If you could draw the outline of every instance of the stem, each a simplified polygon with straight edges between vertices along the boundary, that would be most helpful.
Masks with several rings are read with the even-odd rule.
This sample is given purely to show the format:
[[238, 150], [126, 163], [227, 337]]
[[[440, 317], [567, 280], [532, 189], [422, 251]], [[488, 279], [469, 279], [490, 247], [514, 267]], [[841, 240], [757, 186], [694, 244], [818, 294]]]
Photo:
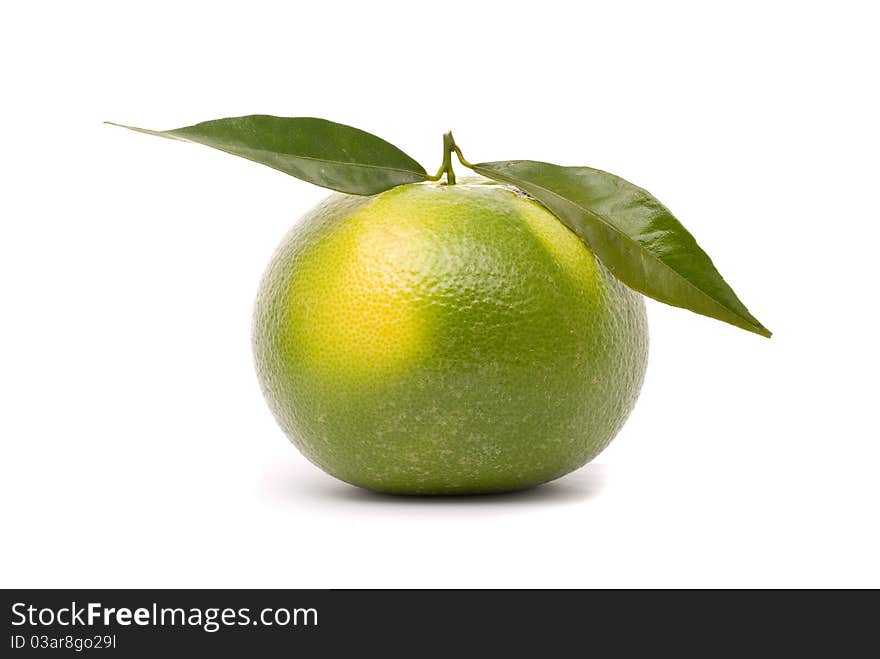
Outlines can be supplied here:
[[465, 159], [460, 148], [456, 145], [454, 145], [453, 148], [456, 155], [460, 163], [464, 166], [468, 168], [473, 170], [474, 166]]
[[443, 162], [435, 175], [427, 177], [427, 180], [434, 181], [439, 181], [445, 173], [447, 185], [455, 185], [456, 179], [452, 164], [452, 154], [455, 152], [459, 160], [465, 166], [470, 167], [470, 165], [462, 156], [461, 151], [456, 144], [451, 131], [443, 134]]
[[452, 165], [452, 154], [456, 146], [452, 133], [449, 131], [443, 135], [443, 151], [444, 151], [442, 168], [445, 170], [447, 183], [449, 185], [455, 185], [456, 180]]

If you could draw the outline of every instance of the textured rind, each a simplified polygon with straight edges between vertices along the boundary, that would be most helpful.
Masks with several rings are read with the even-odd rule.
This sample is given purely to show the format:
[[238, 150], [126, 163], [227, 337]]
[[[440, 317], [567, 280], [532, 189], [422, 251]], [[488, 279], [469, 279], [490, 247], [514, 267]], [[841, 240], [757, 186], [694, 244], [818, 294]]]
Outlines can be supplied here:
[[261, 283], [254, 317], [254, 349], [258, 375], [267, 400], [279, 424], [304, 455], [331, 475], [366, 488], [399, 494], [467, 494], [521, 489], [554, 479], [585, 464], [605, 448], [624, 423], [638, 396], [647, 363], [647, 326], [643, 299], [609, 275], [584, 244], [543, 207], [499, 185], [467, 181], [455, 186], [428, 184], [405, 185], [372, 197], [332, 195], [297, 223], [278, 249]]

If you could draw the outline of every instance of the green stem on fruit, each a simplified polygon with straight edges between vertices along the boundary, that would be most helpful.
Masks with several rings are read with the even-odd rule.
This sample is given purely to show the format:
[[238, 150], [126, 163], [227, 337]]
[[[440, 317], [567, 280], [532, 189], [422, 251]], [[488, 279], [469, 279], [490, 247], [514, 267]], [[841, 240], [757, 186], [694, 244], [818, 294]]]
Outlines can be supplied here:
[[427, 180], [434, 181], [439, 181], [445, 173], [447, 185], [455, 185], [456, 179], [452, 166], [452, 153], [455, 152], [462, 163], [467, 162], [462, 159], [461, 152], [455, 142], [451, 130], [443, 135], [443, 160], [441, 165], [437, 172], [434, 176], [427, 177]]
[[455, 185], [456, 180], [452, 165], [452, 153], [456, 146], [451, 130], [443, 135], [443, 144], [444, 154], [443, 165], [446, 175], [447, 185]]
[[453, 149], [460, 163], [464, 166], [471, 169], [475, 167], [465, 159], [463, 155], [461, 150], [457, 144], [453, 144]]

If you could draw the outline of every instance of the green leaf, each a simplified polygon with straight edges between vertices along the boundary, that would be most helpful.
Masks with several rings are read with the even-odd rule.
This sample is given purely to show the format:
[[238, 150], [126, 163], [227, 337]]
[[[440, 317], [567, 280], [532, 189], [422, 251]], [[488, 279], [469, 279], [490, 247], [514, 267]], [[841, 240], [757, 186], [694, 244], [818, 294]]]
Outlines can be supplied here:
[[399, 185], [427, 180], [427, 175], [422, 166], [395, 146], [371, 134], [355, 128], [317, 118], [284, 118], [265, 115], [252, 115], [209, 121], [176, 130], [156, 131], [127, 126], [122, 127], [152, 135], [201, 144], [263, 164], [314, 184], [342, 192], [361, 195], [375, 194]]
[[719, 273], [708, 256], [698, 245], [693, 237], [660, 202], [646, 191], [612, 174], [588, 167], [566, 167], [534, 161], [518, 160], [475, 164], [472, 168], [483, 176], [515, 186], [544, 205], [585, 242], [608, 269], [626, 285], [654, 299], [723, 321], [766, 337], [772, 335], [747, 309]]

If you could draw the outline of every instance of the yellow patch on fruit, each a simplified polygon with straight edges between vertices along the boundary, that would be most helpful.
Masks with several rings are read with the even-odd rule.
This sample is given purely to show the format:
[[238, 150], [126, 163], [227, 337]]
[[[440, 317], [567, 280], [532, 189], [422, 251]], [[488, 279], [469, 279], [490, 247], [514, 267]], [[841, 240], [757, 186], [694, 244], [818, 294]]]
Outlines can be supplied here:
[[306, 342], [306, 351], [316, 368], [339, 374], [365, 375], [386, 373], [413, 359], [423, 345], [424, 321], [414, 303], [411, 290], [402, 279], [401, 264], [412, 260], [414, 270], [420, 257], [416, 243], [405, 229], [370, 210], [369, 204], [335, 229], [314, 255], [314, 263], [339, 265], [329, 272], [326, 266], [303, 274], [291, 292], [299, 302], [308, 304], [308, 322], [303, 326], [300, 340]]

